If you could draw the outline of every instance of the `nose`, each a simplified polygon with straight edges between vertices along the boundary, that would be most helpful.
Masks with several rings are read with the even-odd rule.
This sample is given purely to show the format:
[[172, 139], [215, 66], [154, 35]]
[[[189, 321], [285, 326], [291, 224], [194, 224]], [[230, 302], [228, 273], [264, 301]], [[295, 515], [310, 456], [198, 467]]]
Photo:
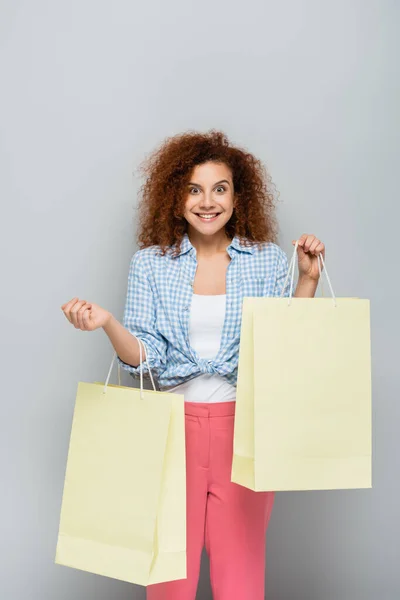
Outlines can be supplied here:
[[215, 206], [215, 202], [212, 195], [212, 194], [211, 190], [210, 192], [205, 192], [203, 195], [200, 205], [203, 208], [208, 209]]

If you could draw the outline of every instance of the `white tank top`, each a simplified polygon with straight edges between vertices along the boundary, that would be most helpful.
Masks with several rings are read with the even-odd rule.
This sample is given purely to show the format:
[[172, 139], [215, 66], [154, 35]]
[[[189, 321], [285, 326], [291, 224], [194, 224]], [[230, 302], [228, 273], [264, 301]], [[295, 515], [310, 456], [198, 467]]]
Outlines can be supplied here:
[[[222, 330], [225, 318], [226, 294], [220, 295], [202, 295], [193, 293], [191, 307], [189, 325], [189, 338], [192, 348], [196, 350], [200, 357], [209, 359], [215, 357], [220, 347]], [[217, 374], [208, 374], [202, 374], [172, 388], [168, 388], [168, 391], [176, 392], [184, 395], [184, 401], [209, 403], [231, 401], [236, 399], [236, 387], [227, 382], [225, 378]]]

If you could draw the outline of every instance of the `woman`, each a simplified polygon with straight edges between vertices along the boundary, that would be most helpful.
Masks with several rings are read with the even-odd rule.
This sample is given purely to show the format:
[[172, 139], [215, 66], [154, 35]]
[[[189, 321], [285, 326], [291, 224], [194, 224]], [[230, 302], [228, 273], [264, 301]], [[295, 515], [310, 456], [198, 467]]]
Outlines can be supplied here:
[[[144, 377], [155, 373], [161, 391], [172, 390], [184, 395], [186, 410], [187, 520], [187, 579], [153, 585], [147, 588], [147, 600], [195, 600], [202, 549], [205, 544], [210, 560], [210, 574], [214, 600], [259, 600], [264, 599], [265, 535], [273, 504], [274, 492], [255, 492], [231, 482], [236, 385], [241, 321], [241, 303], [244, 296], [289, 296], [289, 285], [283, 288], [288, 269], [287, 256], [276, 243], [277, 229], [270, 179], [260, 161], [246, 151], [232, 145], [223, 133], [212, 130], [205, 134], [189, 132], [167, 139], [142, 165], [147, 180], [142, 189], [138, 250], [131, 260], [123, 325], [108, 311], [95, 304], [74, 298], [62, 307], [67, 318], [78, 329], [90, 331], [102, 327], [116, 350], [120, 364], [135, 376], [139, 376], [139, 347], [136, 337], [144, 342], [146, 353], [142, 366]], [[299, 239], [298, 250], [299, 277], [294, 296], [314, 297], [319, 277], [318, 254], [325, 256], [324, 244], [314, 235], [303, 234]]]

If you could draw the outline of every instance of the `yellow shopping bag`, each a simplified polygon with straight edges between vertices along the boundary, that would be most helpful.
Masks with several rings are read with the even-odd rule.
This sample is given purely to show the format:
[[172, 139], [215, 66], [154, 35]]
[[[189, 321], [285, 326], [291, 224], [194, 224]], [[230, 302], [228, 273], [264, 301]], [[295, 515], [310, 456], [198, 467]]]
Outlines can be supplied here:
[[115, 353], [105, 384], [79, 382], [73, 418], [63, 494], [55, 563], [141, 585], [186, 578], [186, 496], [184, 396], [172, 393], [143, 390], [143, 374], [140, 370], [140, 390], [128, 387], [107, 385], [115, 358]]
[[232, 481], [256, 491], [347, 489], [371, 487], [371, 362], [370, 337], [370, 303], [368, 299], [350, 298], [335, 298], [326, 268], [324, 269], [332, 294], [332, 298], [292, 298], [295, 259], [297, 252], [297, 242], [284, 287], [292, 270], [289, 298], [245, 297], [243, 305], [238, 371]]

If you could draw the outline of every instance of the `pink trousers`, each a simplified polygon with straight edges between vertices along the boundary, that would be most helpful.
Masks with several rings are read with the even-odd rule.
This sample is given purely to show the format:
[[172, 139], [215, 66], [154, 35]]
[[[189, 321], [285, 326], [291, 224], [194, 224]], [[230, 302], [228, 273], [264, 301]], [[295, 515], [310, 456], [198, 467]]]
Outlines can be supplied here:
[[185, 403], [187, 494], [187, 579], [147, 586], [147, 600], [195, 600], [199, 576], [202, 550], [205, 544], [210, 563], [210, 579], [214, 600], [264, 600], [265, 572], [266, 531], [273, 506], [274, 492], [255, 492], [230, 481], [233, 449], [235, 401], [219, 403]]

